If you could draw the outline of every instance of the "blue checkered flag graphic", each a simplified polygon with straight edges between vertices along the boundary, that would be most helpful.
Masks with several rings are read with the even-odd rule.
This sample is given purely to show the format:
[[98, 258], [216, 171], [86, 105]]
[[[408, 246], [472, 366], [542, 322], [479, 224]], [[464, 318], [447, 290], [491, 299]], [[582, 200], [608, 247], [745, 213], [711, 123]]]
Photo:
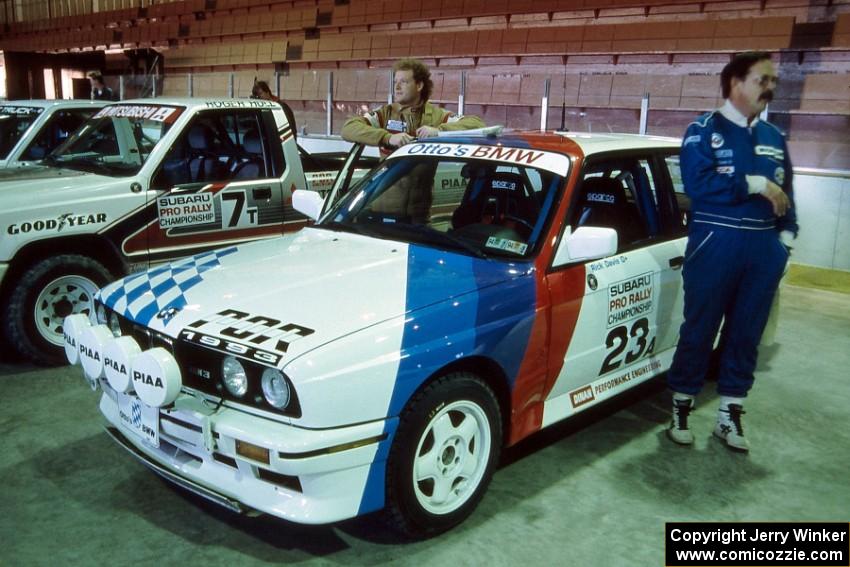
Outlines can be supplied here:
[[237, 246], [225, 249], [211, 251], [130, 276], [116, 283], [114, 289], [105, 288], [101, 294], [101, 299], [106, 306], [143, 325], [148, 325], [155, 315], [163, 309], [170, 307], [183, 308], [187, 303], [184, 293], [202, 281], [202, 273], [221, 265], [221, 258], [236, 252]]
[[141, 425], [142, 411], [140, 403], [138, 400], [134, 399], [131, 406], [131, 418], [133, 425], [138, 429]]

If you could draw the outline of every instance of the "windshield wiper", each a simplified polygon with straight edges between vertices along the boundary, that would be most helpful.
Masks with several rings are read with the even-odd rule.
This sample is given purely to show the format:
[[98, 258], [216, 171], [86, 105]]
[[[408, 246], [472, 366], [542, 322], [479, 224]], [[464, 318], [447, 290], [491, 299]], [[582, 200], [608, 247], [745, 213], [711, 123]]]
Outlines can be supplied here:
[[485, 253], [478, 248], [462, 239], [448, 233], [439, 231], [427, 225], [412, 225], [404, 224], [397, 227], [407, 232], [414, 232], [427, 238], [434, 242], [448, 243], [456, 248], [462, 249], [481, 259], [487, 259], [488, 257]]
[[103, 156], [96, 156], [74, 157], [66, 161], [62, 160], [57, 160], [60, 165], [67, 167], [78, 166], [85, 170], [95, 173], [99, 172], [110, 173], [112, 172], [112, 168], [104, 160]]
[[315, 227], [328, 229], [333, 231], [344, 232], [351, 232], [366, 236], [373, 236], [375, 235], [373, 231], [367, 229], [366, 225], [362, 224], [347, 223], [343, 223], [336, 221], [330, 221], [323, 223], [314, 225]]

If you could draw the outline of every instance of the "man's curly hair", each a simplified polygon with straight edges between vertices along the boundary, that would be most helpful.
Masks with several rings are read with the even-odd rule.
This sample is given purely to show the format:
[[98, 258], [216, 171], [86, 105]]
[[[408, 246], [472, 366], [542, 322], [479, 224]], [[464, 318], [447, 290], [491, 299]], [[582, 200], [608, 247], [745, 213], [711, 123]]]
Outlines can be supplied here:
[[407, 58], [398, 61], [394, 64], [393, 69], [394, 73], [398, 71], [412, 71], [414, 81], [423, 83], [423, 87], [420, 96], [423, 103], [429, 100], [431, 94], [433, 89], [433, 83], [430, 76], [430, 71], [426, 65], [417, 59]]

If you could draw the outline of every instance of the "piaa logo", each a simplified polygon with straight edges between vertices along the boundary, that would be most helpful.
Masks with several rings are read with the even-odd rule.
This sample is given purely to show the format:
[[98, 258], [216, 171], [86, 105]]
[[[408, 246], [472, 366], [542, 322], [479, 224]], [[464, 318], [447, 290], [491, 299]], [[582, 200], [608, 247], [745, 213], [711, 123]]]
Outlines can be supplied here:
[[720, 134], [715, 132], [711, 136], [711, 145], [713, 149], [718, 149], [724, 145], [724, 137]]

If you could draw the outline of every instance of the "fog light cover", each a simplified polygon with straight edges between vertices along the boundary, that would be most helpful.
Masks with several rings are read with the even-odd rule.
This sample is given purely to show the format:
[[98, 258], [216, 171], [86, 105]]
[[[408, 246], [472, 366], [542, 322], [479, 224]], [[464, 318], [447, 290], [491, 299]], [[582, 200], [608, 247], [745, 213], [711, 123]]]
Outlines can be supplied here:
[[78, 341], [80, 358], [86, 377], [91, 381], [96, 381], [104, 376], [103, 351], [105, 344], [113, 339], [112, 335], [108, 328], [104, 325], [97, 325], [84, 330], [80, 333]]
[[63, 322], [64, 348], [65, 354], [70, 364], [74, 365], [80, 362], [79, 349], [79, 338], [82, 332], [90, 327], [91, 323], [89, 317], [83, 314], [77, 313], [66, 317]]
[[248, 389], [248, 380], [246, 372], [242, 364], [234, 356], [226, 356], [222, 363], [222, 375], [224, 384], [228, 391], [234, 396], [239, 398], [244, 397]]
[[279, 370], [272, 368], [268, 368], [263, 371], [261, 381], [262, 391], [267, 402], [273, 407], [279, 409], [283, 409], [288, 406], [290, 399], [290, 389], [287, 381], [283, 374]]
[[133, 390], [132, 369], [133, 360], [141, 353], [141, 349], [132, 337], [124, 336], [110, 341], [105, 345], [103, 353], [106, 379], [112, 388], [119, 392], [126, 393]]
[[156, 347], [136, 356], [132, 363], [132, 377], [133, 387], [141, 401], [152, 407], [161, 407], [170, 404], [178, 397], [182, 384], [182, 380], [178, 364], [172, 355], [165, 349], [161, 347]]

